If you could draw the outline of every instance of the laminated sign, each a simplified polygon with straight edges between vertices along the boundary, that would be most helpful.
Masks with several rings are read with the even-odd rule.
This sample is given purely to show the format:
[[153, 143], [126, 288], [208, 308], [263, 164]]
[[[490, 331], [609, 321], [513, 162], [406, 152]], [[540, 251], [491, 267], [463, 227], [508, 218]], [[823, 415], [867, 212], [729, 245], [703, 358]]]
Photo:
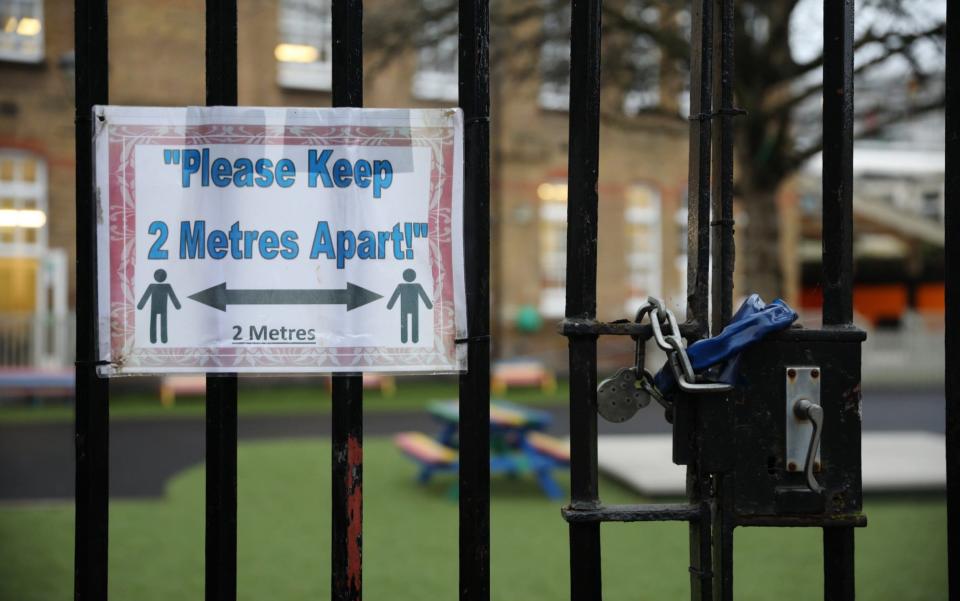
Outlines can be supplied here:
[[96, 180], [100, 373], [104, 375], [173, 372], [451, 372], [465, 367], [465, 315], [462, 237], [462, 113], [458, 110], [283, 109], [279, 108], [144, 108], [95, 106], [94, 141]]

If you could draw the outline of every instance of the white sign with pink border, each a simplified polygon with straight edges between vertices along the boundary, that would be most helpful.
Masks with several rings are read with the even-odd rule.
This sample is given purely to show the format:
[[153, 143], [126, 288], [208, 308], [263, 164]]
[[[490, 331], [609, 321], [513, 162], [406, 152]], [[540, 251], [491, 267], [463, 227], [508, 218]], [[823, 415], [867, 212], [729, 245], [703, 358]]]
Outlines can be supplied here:
[[463, 128], [460, 110], [328, 109], [230, 107], [155, 108], [95, 106], [94, 146], [96, 178], [100, 375], [187, 372], [295, 373], [310, 372], [455, 372], [466, 368], [466, 335], [462, 235]]

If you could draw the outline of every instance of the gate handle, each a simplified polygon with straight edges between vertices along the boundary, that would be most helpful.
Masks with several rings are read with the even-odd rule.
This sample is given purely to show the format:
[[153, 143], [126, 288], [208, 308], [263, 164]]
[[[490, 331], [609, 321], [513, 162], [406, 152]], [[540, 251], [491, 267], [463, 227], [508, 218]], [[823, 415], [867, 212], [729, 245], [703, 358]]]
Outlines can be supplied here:
[[809, 489], [818, 494], [823, 493], [824, 489], [814, 477], [814, 468], [816, 453], [820, 443], [823, 421], [823, 410], [821, 406], [806, 399], [800, 399], [794, 405], [794, 414], [800, 419], [807, 419], [812, 423], [813, 429], [806, 457], [804, 471]]

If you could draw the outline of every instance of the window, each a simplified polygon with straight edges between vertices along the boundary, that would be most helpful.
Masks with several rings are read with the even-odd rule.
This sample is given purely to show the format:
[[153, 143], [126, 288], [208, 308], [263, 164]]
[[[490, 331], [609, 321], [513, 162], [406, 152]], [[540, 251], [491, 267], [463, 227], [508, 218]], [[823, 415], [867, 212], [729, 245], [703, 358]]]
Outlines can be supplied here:
[[674, 224], [676, 235], [676, 247], [674, 257], [674, 265], [676, 284], [674, 295], [668, 302], [672, 305], [680, 320], [684, 319], [687, 302], [687, 277], [689, 238], [688, 219], [688, 192], [684, 190], [681, 207], [674, 212]]
[[46, 248], [46, 228], [47, 188], [46, 167], [44, 162], [30, 153], [13, 150], [0, 150], [0, 255], [11, 256], [20, 256], [33, 254]]
[[412, 91], [416, 98], [456, 102], [458, 98], [458, 19], [456, 10], [438, 0], [424, 0], [425, 11], [438, 11], [439, 17], [432, 18], [429, 14], [425, 15], [424, 26], [418, 58], [417, 70], [414, 76]]
[[940, 190], [936, 189], [925, 190], [922, 194], [921, 214], [925, 217], [942, 222], [943, 208], [942, 196]]
[[44, 57], [43, 6], [42, 0], [0, 0], [0, 60], [30, 63], [37, 63], [42, 61]]
[[571, 14], [569, 4], [557, 9], [550, 10], [544, 15], [543, 26], [543, 40], [540, 59], [541, 83], [538, 98], [540, 106], [545, 109], [567, 111], [569, 106], [570, 34]]
[[629, 295], [625, 305], [625, 312], [630, 313], [650, 296], [660, 298], [662, 289], [661, 266], [662, 251], [661, 232], [661, 199], [658, 189], [646, 184], [633, 185], [628, 189], [624, 223], [626, 230], [626, 257]]
[[279, 8], [279, 42], [275, 49], [275, 57], [277, 61], [278, 84], [284, 87], [326, 91], [331, 89], [332, 49], [330, 0], [281, 0]]
[[541, 282], [540, 312], [547, 318], [562, 317], [565, 312], [566, 250], [567, 210], [567, 183], [556, 181], [541, 183], [537, 190], [540, 201], [539, 218], [539, 247]]

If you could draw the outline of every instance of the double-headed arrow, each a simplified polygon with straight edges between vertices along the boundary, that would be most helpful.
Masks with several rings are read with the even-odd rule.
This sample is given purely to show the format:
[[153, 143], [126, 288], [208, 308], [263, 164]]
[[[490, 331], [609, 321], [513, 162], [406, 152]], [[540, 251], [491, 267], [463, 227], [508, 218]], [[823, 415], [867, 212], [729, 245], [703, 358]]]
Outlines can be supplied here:
[[188, 296], [191, 299], [225, 312], [227, 305], [281, 305], [304, 304], [345, 304], [348, 311], [382, 298], [379, 294], [348, 282], [345, 289], [311, 289], [289, 290], [250, 289], [244, 290], [228, 289], [225, 282]]

